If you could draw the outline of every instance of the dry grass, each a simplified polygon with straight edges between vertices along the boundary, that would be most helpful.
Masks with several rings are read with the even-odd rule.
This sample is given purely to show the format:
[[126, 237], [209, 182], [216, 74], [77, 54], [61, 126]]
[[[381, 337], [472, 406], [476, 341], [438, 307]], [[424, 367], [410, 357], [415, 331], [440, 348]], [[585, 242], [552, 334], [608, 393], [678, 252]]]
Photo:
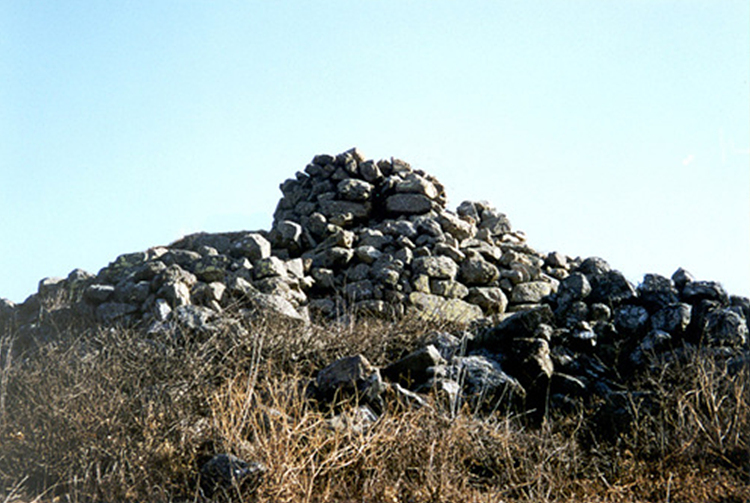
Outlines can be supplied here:
[[605, 435], [592, 426], [589, 411], [545, 420], [541, 426], [528, 424], [523, 415], [485, 417], [466, 408], [454, 418], [438, 397], [431, 397], [430, 406], [411, 410], [390, 397], [385, 413], [371, 428], [360, 432], [330, 428], [332, 411], [305, 400], [305, 385], [315, 372], [338, 357], [360, 353], [379, 366], [417, 346], [421, 338], [435, 328], [409, 320], [394, 323], [372, 320], [302, 327], [265, 320], [237, 322], [210, 336], [150, 340], [137, 330], [89, 328], [61, 332], [56, 342], [43, 345], [35, 354], [8, 358], [13, 332], [0, 341], [0, 501], [200, 501], [197, 476], [199, 464], [220, 451], [265, 464], [269, 470], [257, 490], [238, 490], [237, 501], [282, 502], [470, 502], [529, 501], [648, 502], [750, 501], [750, 378], [747, 368], [731, 377], [720, 363], [694, 352], [667, 363], [639, 383], [650, 399], [632, 403], [633, 426]]

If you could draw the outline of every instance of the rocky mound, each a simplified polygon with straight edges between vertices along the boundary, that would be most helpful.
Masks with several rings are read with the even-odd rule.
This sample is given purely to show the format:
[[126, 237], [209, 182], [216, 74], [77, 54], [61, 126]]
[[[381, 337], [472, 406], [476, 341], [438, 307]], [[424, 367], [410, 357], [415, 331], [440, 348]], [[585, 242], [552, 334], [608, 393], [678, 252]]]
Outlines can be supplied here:
[[[141, 325], [152, 334], [169, 333], [177, 327], [191, 333], [212, 332], [228, 321], [220, 314], [229, 308], [245, 317], [260, 311], [307, 324], [311, 317], [335, 318], [356, 313], [388, 317], [414, 315], [428, 320], [475, 323], [463, 341], [452, 334], [438, 334], [432, 344], [381, 371], [389, 380], [417, 391], [440, 388], [452, 396], [519, 397], [537, 408], [542, 401], [564, 407], [596, 395], [610, 398], [622, 388], [623, 379], [659, 356], [687, 344], [717, 348], [735, 366], [747, 364], [749, 299], [728, 295], [718, 282], [696, 281], [682, 268], [669, 278], [649, 273], [637, 287], [600, 258], [577, 259], [556, 252], [541, 254], [526, 244], [524, 233], [512, 230], [509, 219], [486, 202], [462, 202], [454, 212], [446, 209], [445, 189], [434, 177], [397, 159], [373, 162], [354, 149], [335, 156], [317, 155], [303, 171], [281, 184], [281, 194], [271, 231], [193, 234], [167, 246], [119, 256], [95, 275], [77, 269], [66, 278], [42, 279], [37, 293], [18, 306], [7, 300], [0, 301], [0, 324], [16, 326], [18, 350], [53, 335], [54, 327], [69, 314], [93, 316], [102, 324]], [[377, 372], [378, 378], [351, 376], [330, 382], [379, 382], [380, 371], [362, 363], [344, 368]], [[319, 393], [327, 394], [325, 382], [319, 382]]]

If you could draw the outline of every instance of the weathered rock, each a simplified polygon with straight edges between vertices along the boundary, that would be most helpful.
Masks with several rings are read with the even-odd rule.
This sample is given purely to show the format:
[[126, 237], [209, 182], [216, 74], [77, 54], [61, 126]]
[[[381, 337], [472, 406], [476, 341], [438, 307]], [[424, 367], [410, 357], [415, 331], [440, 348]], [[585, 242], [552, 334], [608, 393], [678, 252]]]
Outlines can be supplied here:
[[405, 356], [383, 369], [382, 374], [385, 378], [413, 387], [425, 383], [429, 376], [429, 370], [434, 367], [446, 363], [441, 355], [433, 345], [427, 345]]
[[447, 379], [460, 385], [464, 396], [475, 403], [481, 403], [492, 409], [510, 405], [526, 395], [525, 390], [518, 380], [504, 372], [498, 362], [481, 355], [470, 355], [472, 356], [455, 357], [449, 366], [443, 369], [443, 376], [438, 375], [431, 385], [435, 386], [440, 382]]
[[361, 202], [369, 200], [371, 198], [373, 191], [373, 186], [369, 183], [363, 180], [349, 178], [338, 183], [337, 188], [337, 192], [344, 200]]
[[126, 303], [106, 302], [99, 305], [96, 310], [96, 315], [98, 320], [106, 324], [111, 324], [117, 322], [127, 323], [130, 319], [129, 316], [137, 312], [138, 310], [138, 306]]
[[360, 435], [368, 431], [377, 421], [378, 417], [368, 405], [360, 405], [350, 410], [346, 410], [338, 414], [331, 418], [326, 420], [327, 427], [332, 430], [342, 433], [352, 433]]
[[235, 242], [232, 248], [232, 253], [236, 256], [246, 257], [253, 261], [255, 261], [272, 256], [271, 255], [271, 244], [263, 235], [256, 233], [249, 233], [239, 240]]
[[253, 270], [255, 279], [261, 279], [269, 277], [286, 275], [287, 271], [284, 261], [274, 256], [267, 257], [257, 260], [255, 267]]
[[586, 259], [578, 266], [577, 271], [585, 275], [590, 280], [594, 277], [601, 276], [611, 271], [610, 265], [604, 260], [598, 257], [590, 257]]
[[679, 268], [672, 276], [671, 278], [675, 285], [678, 290], [682, 291], [686, 285], [694, 280], [694, 278], [689, 272], [682, 268]]
[[728, 295], [720, 283], [712, 281], [694, 281], [686, 284], [681, 292], [681, 301], [694, 305], [703, 300], [709, 300], [718, 302], [723, 305], [728, 305]]
[[621, 272], [615, 270], [611, 270], [602, 274], [593, 277], [592, 282], [592, 290], [589, 299], [592, 302], [600, 302], [612, 306], [616, 306], [635, 298], [637, 294], [634, 287], [624, 276]]
[[493, 352], [497, 352], [501, 353], [507, 350], [512, 340], [516, 338], [533, 338], [537, 328], [542, 324], [550, 325], [554, 325], [554, 317], [549, 305], [543, 305], [529, 310], [517, 312], [507, 318], [497, 325], [480, 333], [469, 346], [474, 349], [483, 348]]
[[370, 364], [368, 360], [362, 355], [342, 358], [332, 363], [320, 371], [316, 378], [316, 392], [319, 399], [330, 402], [334, 397], [343, 398], [347, 396], [354, 396], [363, 402], [379, 402], [381, 394], [386, 390], [378, 369]]
[[674, 286], [672, 280], [655, 274], [646, 274], [643, 281], [637, 288], [637, 292], [641, 302], [644, 306], [652, 312], [654, 312], [669, 305], [674, 304], [679, 302], [677, 289]]
[[504, 313], [508, 304], [508, 300], [501, 288], [495, 287], [472, 287], [464, 300], [470, 303], [480, 306], [485, 313], [489, 315]]
[[253, 314], [263, 316], [267, 316], [289, 322], [298, 322], [305, 323], [309, 322], [308, 317], [301, 313], [284, 297], [277, 295], [258, 292], [249, 297], [247, 301]]
[[630, 355], [630, 361], [637, 367], [641, 367], [645, 365], [656, 356], [656, 354], [667, 349], [672, 341], [672, 337], [669, 333], [659, 330], [654, 330], [645, 337]]
[[553, 292], [553, 285], [548, 282], [538, 281], [534, 281], [535, 282], [522, 283], [515, 286], [511, 295], [511, 302], [516, 303], [538, 303]]
[[689, 325], [691, 320], [692, 307], [688, 304], [682, 303], [676, 303], [664, 307], [655, 313], [651, 318], [651, 325], [653, 330], [660, 331], [675, 335], [679, 335], [685, 332]]
[[558, 292], [558, 296], [560, 299], [564, 299], [568, 302], [585, 299], [591, 292], [591, 286], [587, 276], [580, 272], [574, 272], [564, 279], [560, 284]]
[[208, 308], [192, 305], [181, 305], [173, 309], [171, 318], [182, 328], [195, 332], [209, 332], [215, 330], [215, 327], [210, 324], [211, 320], [215, 318], [216, 313]]
[[440, 225], [443, 231], [451, 235], [460, 241], [474, 237], [476, 233], [476, 227], [470, 223], [447, 211], [444, 211], [439, 214], [438, 219]]
[[554, 371], [554, 364], [552, 360], [548, 341], [538, 338], [514, 338], [511, 344], [511, 350], [513, 357], [513, 367], [521, 379], [521, 382], [527, 390], [532, 387], [546, 386]]
[[747, 343], [748, 337], [748, 327], [745, 319], [731, 309], [717, 309], [707, 314], [704, 332], [704, 339], [707, 344], [714, 346], [742, 347]]
[[483, 314], [480, 307], [455, 298], [448, 299], [435, 295], [418, 292], [412, 292], [408, 297], [411, 305], [415, 308], [415, 314], [421, 319], [428, 321], [467, 323], [482, 318]]
[[386, 210], [389, 214], [404, 215], [416, 215], [426, 213], [432, 209], [433, 202], [426, 195], [411, 193], [400, 193], [389, 196], [386, 200], [385, 205]]
[[461, 283], [453, 280], [448, 280], [434, 279], [430, 281], [430, 292], [445, 297], [463, 299], [468, 295], [469, 289]]
[[417, 274], [423, 274], [431, 278], [444, 279], [452, 280], [456, 277], [458, 270], [458, 266], [450, 258], [443, 256], [427, 256], [425, 257], [419, 257], [414, 259], [412, 265], [413, 271]]
[[499, 277], [499, 271], [496, 266], [477, 256], [468, 258], [461, 263], [459, 271], [461, 281], [470, 286], [481, 286], [488, 285], [494, 281]]
[[95, 304], [99, 304], [108, 300], [114, 295], [115, 287], [111, 285], [93, 284], [88, 286], [84, 292], [84, 299], [89, 302]]
[[648, 311], [644, 308], [640, 306], [630, 305], [626, 305], [617, 309], [615, 312], [614, 322], [617, 330], [627, 334], [636, 334], [643, 331], [649, 318]]
[[267, 469], [263, 464], [255, 462], [247, 462], [230, 454], [217, 454], [200, 467], [200, 485], [203, 496], [210, 498], [218, 495], [229, 496], [236, 496], [241, 489], [245, 491], [254, 489], [261, 483], [263, 476]]

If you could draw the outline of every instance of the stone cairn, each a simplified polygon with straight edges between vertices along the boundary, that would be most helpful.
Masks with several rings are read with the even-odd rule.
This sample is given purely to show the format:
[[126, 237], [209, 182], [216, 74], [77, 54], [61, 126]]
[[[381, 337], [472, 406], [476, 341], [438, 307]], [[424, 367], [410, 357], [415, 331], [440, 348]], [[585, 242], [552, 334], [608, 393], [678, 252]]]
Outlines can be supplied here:
[[[422, 349], [381, 370], [394, 389], [410, 400], [420, 400], [413, 392], [439, 388], [457, 404], [462, 398], [478, 397], [487, 402], [514, 397], [524, 400], [527, 407], [567, 407], [599, 396], [614, 404], [625, 377], [649, 365], [656, 358], [686, 344], [704, 345], [726, 355], [730, 369], [747, 365], [750, 299], [728, 295], [718, 282], [697, 281], [681, 268], [670, 278], [648, 273], [637, 287], [601, 258], [576, 259], [557, 252], [542, 254], [527, 246], [524, 233], [512, 230], [509, 219], [486, 202], [462, 202], [454, 212], [447, 210], [445, 188], [432, 176], [398, 159], [371, 161], [354, 148], [336, 156], [318, 154], [303, 171], [283, 183], [271, 231], [193, 234], [167, 246], [121, 255], [95, 275], [76, 269], [66, 279], [48, 278], [40, 282], [38, 292], [19, 305], [0, 299], [0, 326], [14, 325], [19, 343], [44, 339], [50, 316], [81, 312], [92, 314], [103, 324], [141, 324], [152, 334], [179, 328], [192, 332], [217, 331], [225, 320], [220, 314], [231, 306], [249, 316], [258, 311], [305, 324], [313, 317], [335, 318], [358, 313], [394, 318], [409, 314], [432, 321], [474, 324], [462, 339], [447, 333], [436, 334]], [[359, 395], [370, 396], [375, 410], [385, 389], [380, 372], [359, 355], [321, 370], [314, 394], [319, 397], [331, 396], [330, 383], [363, 383]], [[55, 299], [67, 299], [56, 311]]]

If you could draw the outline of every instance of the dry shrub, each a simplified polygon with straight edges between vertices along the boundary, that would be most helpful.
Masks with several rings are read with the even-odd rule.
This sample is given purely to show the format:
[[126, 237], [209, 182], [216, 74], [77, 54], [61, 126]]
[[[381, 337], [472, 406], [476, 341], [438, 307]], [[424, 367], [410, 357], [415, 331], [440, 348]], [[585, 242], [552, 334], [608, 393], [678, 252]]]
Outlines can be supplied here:
[[[428, 332], [441, 328], [408, 319], [397, 322], [354, 318], [348, 323], [297, 325], [274, 319], [237, 319], [213, 334], [171, 333], [148, 337], [140, 330], [92, 328], [61, 333], [55, 342], [42, 345], [35, 353], [8, 358], [12, 332], [0, 344], [0, 441], [0, 501], [199, 501], [198, 466], [216, 453], [227, 452], [268, 467], [261, 485], [235, 494], [237, 501], [300, 502], [393, 502], [603, 501], [750, 501], [748, 457], [750, 394], [748, 368], [730, 376], [723, 364], [696, 351], [664, 362], [659, 371], [645, 376], [639, 386], [656, 399], [648, 406], [634, 407], [635, 421], [615, 439], [592, 436], [587, 413], [548, 418], [539, 426], [521, 416], [484, 415], [467, 407], [454, 415], [438, 397], [431, 397], [427, 406], [415, 411], [392, 400], [376, 423], [366, 430], [332, 428], [333, 410], [305, 399], [305, 387], [316, 371], [342, 356], [362, 354], [377, 365], [384, 365], [419, 345]], [[356, 403], [342, 409], [350, 414]]]

